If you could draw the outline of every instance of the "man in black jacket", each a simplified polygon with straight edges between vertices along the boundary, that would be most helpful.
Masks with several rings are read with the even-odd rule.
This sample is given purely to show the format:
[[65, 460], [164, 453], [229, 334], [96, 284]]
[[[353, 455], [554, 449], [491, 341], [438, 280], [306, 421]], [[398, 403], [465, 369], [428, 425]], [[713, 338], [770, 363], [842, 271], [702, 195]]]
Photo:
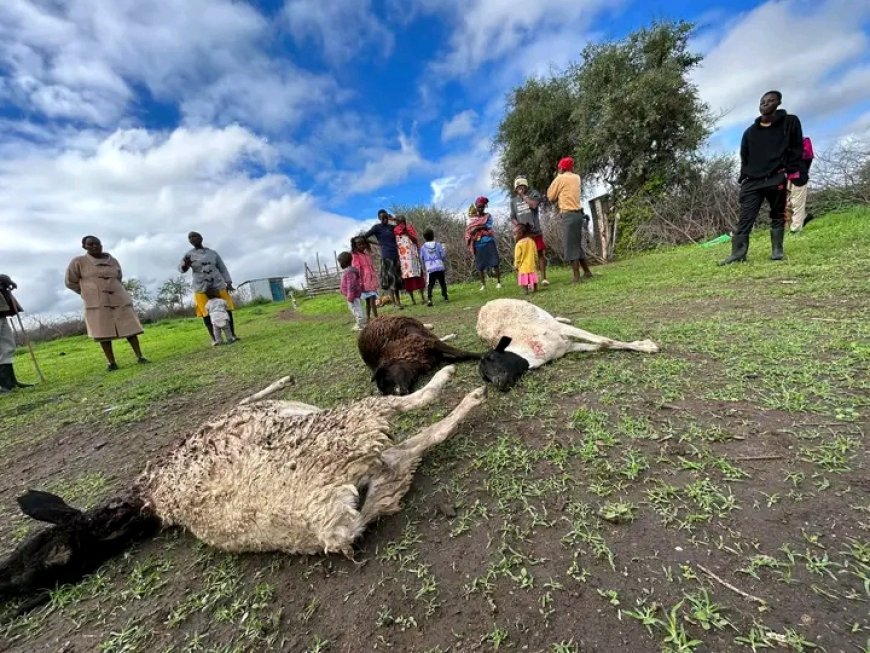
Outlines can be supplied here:
[[780, 260], [784, 257], [783, 246], [787, 197], [787, 181], [799, 178], [803, 147], [803, 137], [801, 124], [798, 118], [778, 108], [783, 100], [780, 91], [769, 91], [762, 96], [759, 109], [761, 114], [743, 134], [740, 153], [741, 161], [740, 178], [740, 217], [737, 227], [732, 236], [732, 254], [719, 265], [724, 265], [746, 260], [748, 250], [749, 236], [762, 203], [766, 199], [770, 207], [772, 260]]
[[19, 387], [29, 387], [30, 384], [21, 383], [16, 379], [13, 368], [13, 358], [16, 347], [13, 331], [7, 320], [22, 310], [11, 292], [17, 287], [10, 277], [4, 274], [0, 274], [0, 393], [4, 393]]

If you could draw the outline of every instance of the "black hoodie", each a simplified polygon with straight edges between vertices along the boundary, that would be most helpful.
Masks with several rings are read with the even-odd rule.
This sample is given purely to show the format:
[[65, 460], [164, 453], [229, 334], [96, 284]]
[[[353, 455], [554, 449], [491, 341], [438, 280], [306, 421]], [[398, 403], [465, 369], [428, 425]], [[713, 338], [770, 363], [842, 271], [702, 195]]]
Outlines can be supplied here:
[[785, 110], [779, 109], [775, 113], [769, 126], [761, 126], [761, 117], [757, 118], [754, 122], [743, 134], [740, 153], [741, 161], [740, 181], [747, 180], [763, 180], [774, 178], [783, 170], [787, 173], [799, 172], [801, 166], [803, 149], [803, 137], [801, 124], [797, 116], [788, 114]]

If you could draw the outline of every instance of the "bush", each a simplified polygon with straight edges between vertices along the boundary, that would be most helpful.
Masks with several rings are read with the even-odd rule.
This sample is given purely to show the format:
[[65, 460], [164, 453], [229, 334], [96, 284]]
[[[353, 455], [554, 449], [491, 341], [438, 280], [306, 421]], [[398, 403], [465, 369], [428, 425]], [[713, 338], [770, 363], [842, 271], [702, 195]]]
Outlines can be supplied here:
[[676, 187], [647, 189], [624, 201], [619, 210], [618, 250], [623, 252], [645, 250], [664, 245], [671, 245], [690, 242], [700, 242], [729, 231], [737, 221], [739, 204], [738, 167], [737, 162], [730, 156], [718, 156], [705, 159], [697, 163], [688, 173], [682, 184]]

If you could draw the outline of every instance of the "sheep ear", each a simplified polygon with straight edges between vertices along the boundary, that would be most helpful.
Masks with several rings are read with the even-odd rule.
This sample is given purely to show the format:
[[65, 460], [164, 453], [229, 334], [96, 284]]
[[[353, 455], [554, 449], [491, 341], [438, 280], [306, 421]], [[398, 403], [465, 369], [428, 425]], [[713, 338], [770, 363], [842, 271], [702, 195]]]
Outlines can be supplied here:
[[494, 351], [500, 352], [504, 352], [507, 347], [509, 346], [513, 339], [507, 336], [502, 336], [497, 345]]
[[17, 501], [23, 513], [36, 520], [56, 524], [61, 524], [81, 514], [82, 512], [70, 506], [58, 496], [50, 493], [34, 490], [30, 490], [18, 498]]

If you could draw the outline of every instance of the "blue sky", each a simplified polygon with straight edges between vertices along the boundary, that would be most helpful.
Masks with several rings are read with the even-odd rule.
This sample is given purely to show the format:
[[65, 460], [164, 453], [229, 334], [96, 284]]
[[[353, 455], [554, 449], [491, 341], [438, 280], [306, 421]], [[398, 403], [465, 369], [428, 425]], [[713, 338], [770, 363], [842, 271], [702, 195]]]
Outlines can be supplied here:
[[0, 5], [0, 262], [19, 281], [21, 300], [34, 312], [76, 311], [79, 299], [63, 288], [62, 273], [84, 233], [97, 233], [131, 275], [154, 287], [173, 274], [189, 229], [199, 229], [227, 260], [237, 281], [258, 276], [297, 274], [314, 250], [333, 252], [383, 205], [432, 203], [458, 210], [478, 194], [493, 195], [491, 138], [503, 114], [506, 94], [530, 75], [542, 75], [576, 60], [586, 42], [620, 37], [654, 19], [684, 18], [699, 24], [692, 46], [707, 57], [693, 77], [703, 97], [723, 118], [709, 148], [734, 152], [741, 130], [755, 116], [758, 96], [771, 87], [784, 91], [786, 108], [798, 114], [819, 148], [845, 137], [867, 135], [870, 118], [870, 3], [853, 0], [797, 0], [698, 2], [633, 2], [629, 0], [262, 0], [255, 2], [223, 0], [4, 0]]

